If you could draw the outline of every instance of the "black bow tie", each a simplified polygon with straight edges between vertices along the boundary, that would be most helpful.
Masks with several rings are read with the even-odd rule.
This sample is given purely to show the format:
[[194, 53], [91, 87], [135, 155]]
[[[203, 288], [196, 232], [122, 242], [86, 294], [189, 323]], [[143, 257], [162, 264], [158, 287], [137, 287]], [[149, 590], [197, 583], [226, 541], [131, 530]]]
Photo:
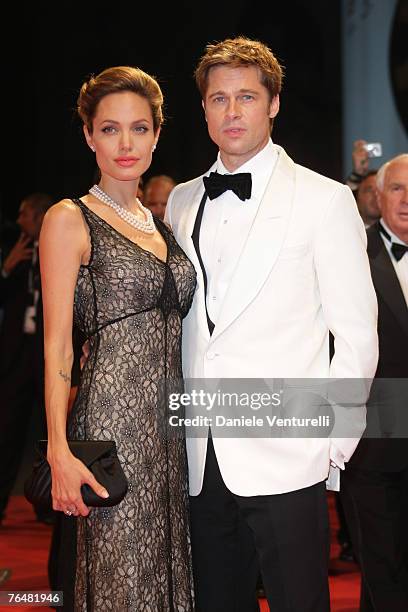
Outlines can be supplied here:
[[226, 191], [231, 190], [243, 201], [251, 197], [252, 181], [251, 173], [223, 174], [219, 174], [212, 171], [208, 177], [203, 177], [204, 186], [208, 197], [212, 200], [216, 198]]
[[379, 224], [379, 231], [384, 234], [384, 235], [391, 243], [391, 251], [396, 260], [399, 261], [405, 254], [408, 250], [408, 245], [405, 245], [397, 243], [392, 242], [391, 236], [389, 234], [380, 222]]
[[404, 245], [396, 243], [392, 243], [391, 248], [391, 250], [396, 260], [399, 261], [404, 255], [408, 250], [408, 245]]

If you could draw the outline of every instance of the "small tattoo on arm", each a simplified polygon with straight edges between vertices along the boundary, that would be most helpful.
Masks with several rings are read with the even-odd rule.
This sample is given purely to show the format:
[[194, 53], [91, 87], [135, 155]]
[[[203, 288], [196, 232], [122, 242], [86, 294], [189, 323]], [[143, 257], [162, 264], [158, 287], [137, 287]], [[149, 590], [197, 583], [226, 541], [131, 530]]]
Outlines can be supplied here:
[[70, 376], [69, 376], [61, 370], [60, 369], [59, 374], [63, 379], [66, 382], [70, 382], [71, 379]]

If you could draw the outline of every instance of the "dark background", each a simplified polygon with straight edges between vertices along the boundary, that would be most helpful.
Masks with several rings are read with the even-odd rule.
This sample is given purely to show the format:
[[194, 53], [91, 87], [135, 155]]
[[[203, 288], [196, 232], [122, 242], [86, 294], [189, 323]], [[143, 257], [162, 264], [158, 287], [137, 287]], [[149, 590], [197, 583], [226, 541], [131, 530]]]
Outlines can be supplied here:
[[10, 174], [3, 179], [4, 216], [14, 218], [22, 197], [33, 191], [47, 191], [57, 199], [85, 194], [91, 184], [95, 168], [92, 154], [84, 142], [81, 126], [74, 112], [76, 98], [83, 80], [107, 67], [122, 64], [136, 65], [157, 77], [165, 97], [166, 120], [152, 166], [144, 177], [159, 173], [170, 174], [179, 182], [205, 172], [215, 158], [216, 149], [208, 137], [200, 100], [193, 78], [194, 68], [207, 43], [242, 34], [262, 40], [270, 46], [285, 68], [286, 75], [281, 100], [281, 110], [275, 122], [273, 137], [296, 161], [341, 181], [341, 117], [340, 0], [247, 1], [229, 2], [196, 3], [192, 2], [153, 3], [121, 2], [81, 4], [55, 3], [53, 10], [35, 3], [14, 7], [19, 12], [14, 43], [6, 48], [4, 82], [8, 85], [3, 89], [7, 109], [3, 134], [10, 132], [6, 137]]

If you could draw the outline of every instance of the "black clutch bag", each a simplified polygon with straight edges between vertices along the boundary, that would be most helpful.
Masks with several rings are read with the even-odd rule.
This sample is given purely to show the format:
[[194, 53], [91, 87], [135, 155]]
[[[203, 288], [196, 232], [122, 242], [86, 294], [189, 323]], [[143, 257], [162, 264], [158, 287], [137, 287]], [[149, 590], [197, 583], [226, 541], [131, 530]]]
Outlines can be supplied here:
[[[84, 463], [98, 481], [109, 492], [109, 497], [105, 499], [99, 496], [86, 484], [82, 485], [81, 492], [84, 503], [91, 507], [108, 507], [117, 505], [126, 495], [128, 487], [128, 482], [117, 455], [116, 445], [114, 441], [99, 441], [86, 440], [82, 441], [69, 441], [68, 445], [73, 455]], [[37, 456], [31, 473], [24, 483], [24, 491], [26, 499], [37, 508], [52, 508], [51, 489], [51, 471], [47, 459], [47, 440], [41, 440], [37, 443], [36, 450]]]

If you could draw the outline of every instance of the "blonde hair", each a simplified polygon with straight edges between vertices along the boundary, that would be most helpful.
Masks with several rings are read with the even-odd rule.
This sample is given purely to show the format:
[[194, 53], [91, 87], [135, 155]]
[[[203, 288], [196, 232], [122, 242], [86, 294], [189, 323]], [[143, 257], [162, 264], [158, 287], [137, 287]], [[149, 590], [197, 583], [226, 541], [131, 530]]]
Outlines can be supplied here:
[[271, 100], [280, 93], [282, 85], [283, 75], [283, 68], [270, 49], [263, 43], [259, 41], [250, 39], [242, 36], [232, 39], [227, 39], [221, 42], [207, 45], [205, 54], [201, 58], [194, 74], [196, 83], [202, 97], [204, 100], [208, 86], [208, 77], [210, 69], [215, 66], [223, 65], [228, 66], [233, 68], [241, 66], [254, 66], [260, 69], [260, 80], [262, 84], [268, 90]]

